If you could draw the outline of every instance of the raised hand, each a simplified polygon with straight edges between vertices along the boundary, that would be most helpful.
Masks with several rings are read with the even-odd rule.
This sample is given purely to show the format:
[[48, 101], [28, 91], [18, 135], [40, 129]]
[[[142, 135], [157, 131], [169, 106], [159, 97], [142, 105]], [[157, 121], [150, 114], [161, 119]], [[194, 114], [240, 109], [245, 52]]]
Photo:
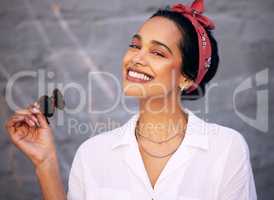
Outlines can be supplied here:
[[51, 128], [49, 126], [45, 117], [41, 112], [39, 108], [39, 104], [36, 102], [26, 108], [16, 111], [13, 116], [8, 119], [6, 123], [6, 128], [9, 135], [12, 141], [32, 162], [37, 167], [41, 164], [48, 159], [50, 159], [56, 155], [56, 151], [54, 141], [54, 139]]

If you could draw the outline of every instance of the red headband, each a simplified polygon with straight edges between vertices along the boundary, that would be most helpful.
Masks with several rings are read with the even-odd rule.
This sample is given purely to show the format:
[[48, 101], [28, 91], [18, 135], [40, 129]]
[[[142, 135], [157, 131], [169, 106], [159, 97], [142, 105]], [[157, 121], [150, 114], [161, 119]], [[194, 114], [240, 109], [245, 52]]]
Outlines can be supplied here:
[[205, 16], [201, 15], [204, 11], [204, 4], [203, 0], [195, 0], [190, 7], [182, 4], [177, 4], [173, 5], [170, 9], [172, 11], [178, 12], [190, 20], [196, 31], [197, 32], [199, 49], [199, 67], [197, 77], [193, 85], [189, 88], [188, 87], [187, 93], [188, 93], [196, 89], [204, 77], [210, 66], [211, 62], [211, 52], [212, 54], [211, 44], [205, 29], [214, 29], [215, 27], [214, 23], [210, 19]]

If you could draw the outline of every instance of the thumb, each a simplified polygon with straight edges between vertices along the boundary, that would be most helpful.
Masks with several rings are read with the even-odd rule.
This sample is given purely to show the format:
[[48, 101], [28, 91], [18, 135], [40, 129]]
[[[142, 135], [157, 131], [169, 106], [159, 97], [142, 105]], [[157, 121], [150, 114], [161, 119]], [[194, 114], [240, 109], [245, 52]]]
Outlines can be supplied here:
[[36, 113], [36, 116], [41, 127], [42, 128], [49, 128], [49, 125], [47, 120], [45, 116], [40, 112]]
[[49, 128], [48, 120], [47, 119], [45, 115], [41, 112], [39, 104], [36, 102], [35, 102], [32, 107], [31, 110], [32, 113], [36, 115], [38, 121], [42, 129], [43, 128]]

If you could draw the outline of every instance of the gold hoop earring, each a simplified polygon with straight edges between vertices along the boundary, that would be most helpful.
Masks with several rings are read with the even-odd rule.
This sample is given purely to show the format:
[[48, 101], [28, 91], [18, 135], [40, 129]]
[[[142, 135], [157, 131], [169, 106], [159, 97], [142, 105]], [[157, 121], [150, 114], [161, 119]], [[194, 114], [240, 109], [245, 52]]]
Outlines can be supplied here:
[[181, 92], [183, 92], [184, 88], [185, 88], [183, 84], [180, 84], [179, 87]]

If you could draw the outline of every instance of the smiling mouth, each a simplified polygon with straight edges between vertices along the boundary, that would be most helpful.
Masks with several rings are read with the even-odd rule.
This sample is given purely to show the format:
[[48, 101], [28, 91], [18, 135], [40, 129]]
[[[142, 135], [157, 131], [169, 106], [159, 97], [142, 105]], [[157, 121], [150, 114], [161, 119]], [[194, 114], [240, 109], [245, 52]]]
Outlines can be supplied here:
[[128, 69], [127, 70], [127, 74], [126, 76], [127, 80], [135, 82], [148, 82], [154, 79], [154, 77], [144, 72], [142, 72], [138, 70], [138, 71], [134, 69], [130, 68]]

